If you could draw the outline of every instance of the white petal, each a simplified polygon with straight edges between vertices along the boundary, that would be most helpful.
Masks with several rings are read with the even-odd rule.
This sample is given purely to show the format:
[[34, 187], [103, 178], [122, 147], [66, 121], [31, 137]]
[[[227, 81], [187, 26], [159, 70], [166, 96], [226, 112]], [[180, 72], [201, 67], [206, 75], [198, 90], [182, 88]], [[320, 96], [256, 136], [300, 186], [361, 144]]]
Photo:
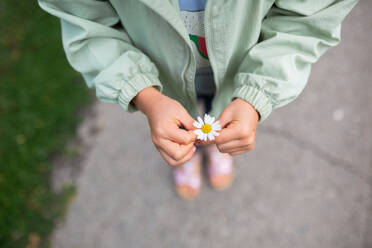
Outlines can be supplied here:
[[208, 132], [208, 136], [209, 140], [212, 140], [210, 141], [214, 140], [214, 136], [211, 131], [209, 134]]
[[194, 133], [199, 136], [200, 135], [204, 134], [203, 133], [200, 129], [196, 129], [195, 131], [194, 129]]
[[210, 116], [207, 114], [205, 114], [204, 119], [204, 123], [206, 124], [210, 124], [210, 125], [214, 122], [215, 118]]
[[197, 137], [199, 138], [198, 139], [202, 140], [206, 140], [205, 139], [207, 135], [204, 133], [203, 133]]
[[201, 128], [203, 124], [199, 123], [198, 121], [194, 121], [193, 126], [197, 128]]
[[198, 115], [197, 119], [200, 124], [203, 125], [204, 123], [201, 117], [199, 116]]
[[204, 123], [208, 123], [206, 122], [209, 121], [210, 118], [208, 114], [205, 114], [204, 117]]
[[206, 141], [207, 141], [208, 135], [204, 133], [204, 135], [203, 140]]
[[212, 130], [219, 131], [217, 130], [221, 130], [221, 127], [219, 122], [218, 121], [212, 124]]
[[211, 117], [210, 124], [211, 126], [215, 120], [215, 117]]
[[211, 132], [209, 132], [215, 136], [219, 136], [219, 133], [213, 130]]
[[194, 133], [197, 135], [197, 139], [202, 140], [204, 140], [204, 136], [207, 134], [204, 133], [199, 129], [195, 130], [194, 129]]
[[204, 136], [204, 133], [200, 130], [195, 130], [196, 131], [194, 131], [196, 135], [197, 133], [197, 139], [203, 140]]

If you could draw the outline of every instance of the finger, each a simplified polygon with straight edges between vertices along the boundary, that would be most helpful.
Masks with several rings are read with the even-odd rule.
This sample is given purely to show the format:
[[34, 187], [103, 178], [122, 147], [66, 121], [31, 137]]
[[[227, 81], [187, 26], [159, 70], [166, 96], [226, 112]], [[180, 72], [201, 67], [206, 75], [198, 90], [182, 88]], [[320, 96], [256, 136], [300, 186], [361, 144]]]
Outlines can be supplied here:
[[221, 144], [218, 144], [217, 146], [220, 151], [226, 151], [239, 148], [244, 147], [248, 145], [247, 141], [244, 139], [239, 139], [237, 140], [229, 141], [229, 142]]
[[255, 145], [255, 143], [252, 144], [244, 146], [231, 149], [223, 150], [222, 154], [223, 153], [227, 153], [232, 154], [234, 153], [244, 151], [242, 152], [247, 152], [254, 149]]
[[178, 127], [174, 130], [170, 130], [168, 134], [167, 133], [167, 138], [174, 142], [179, 143], [177, 144], [182, 144], [186, 145], [187, 144], [194, 143], [196, 139], [197, 136], [196, 135], [192, 130], [188, 131], [185, 130], [180, 128], [177, 126]]
[[219, 136], [215, 137], [215, 143], [218, 144], [222, 144], [235, 140], [240, 139], [242, 135], [241, 133], [238, 125], [234, 123], [230, 123], [227, 127], [220, 130], [219, 132]]
[[229, 124], [229, 123], [232, 119], [231, 115], [231, 111], [225, 110], [224, 110], [218, 118], [218, 119], [220, 122], [221, 128], [223, 128]]
[[160, 153], [164, 159], [167, 163], [168, 165], [173, 166], [177, 166], [182, 164], [186, 162], [191, 159], [196, 150], [196, 149], [195, 145], [186, 155], [185, 157], [180, 160], [175, 160], [168, 155], [164, 150], [160, 149], [159, 150]]
[[255, 146], [255, 141], [254, 143], [247, 146], [247, 148], [239, 150], [228, 152], [229, 154], [233, 156], [242, 154], [251, 151], [249, 150], [253, 150]]
[[194, 144], [195, 143], [191, 143], [186, 145], [181, 145], [170, 140], [164, 139], [162, 139], [159, 143], [159, 147], [170, 157], [176, 161], [178, 161], [185, 157], [188, 152], [193, 148]]
[[243, 154], [247, 152], [248, 151], [246, 151], [241, 150], [241, 151], [234, 152], [232, 153], [228, 153], [232, 156], [234, 156]]
[[248, 149], [248, 145], [244, 145], [246, 146], [242, 146], [229, 149], [220, 149], [218, 148], [221, 153], [231, 153], [243, 150], [247, 150]]
[[254, 131], [248, 138], [244, 138], [230, 141], [222, 144], [218, 144], [217, 147], [221, 150], [230, 150], [235, 148], [244, 147], [249, 145], [255, 142], [256, 133]]
[[187, 130], [192, 130], [197, 129], [193, 126], [194, 120], [191, 116], [190, 116], [186, 110], [184, 112], [186, 113], [182, 114], [178, 117], [180, 122], [181, 122], [181, 123], [186, 129]]

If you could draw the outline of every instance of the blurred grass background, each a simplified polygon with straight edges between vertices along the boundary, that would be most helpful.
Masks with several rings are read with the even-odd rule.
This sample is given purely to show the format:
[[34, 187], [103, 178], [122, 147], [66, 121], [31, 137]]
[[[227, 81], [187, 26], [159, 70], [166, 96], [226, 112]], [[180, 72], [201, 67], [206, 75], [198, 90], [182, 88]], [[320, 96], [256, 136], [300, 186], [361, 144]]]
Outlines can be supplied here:
[[73, 187], [67, 187], [60, 195], [53, 192], [50, 185], [51, 159], [53, 155], [62, 151], [65, 143], [69, 138], [73, 137], [76, 126], [79, 120], [78, 111], [83, 106], [88, 104], [91, 98], [88, 90], [81, 77], [71, 69], [65, 57], [61, 42], [59, 20], [42, 11], [35, 1], [0, 0], [0, 7], [0, 247], [4, 248], [13, 247], [48, 247], [48, 237], [57, 221], [62, 215], [67, 202], [73, 193]]

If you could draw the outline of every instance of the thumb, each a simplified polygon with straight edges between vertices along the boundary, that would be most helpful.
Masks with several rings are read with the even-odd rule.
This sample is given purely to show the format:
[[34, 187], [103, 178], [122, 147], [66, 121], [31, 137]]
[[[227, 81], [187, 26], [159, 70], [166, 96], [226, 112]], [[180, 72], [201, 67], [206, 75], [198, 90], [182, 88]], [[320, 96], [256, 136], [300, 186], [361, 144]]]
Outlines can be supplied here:
[[193, 125], [194, 120], [187, 112], [186, 110], [185, 113], [179, 116], [179, 119], [181, 123], [185, 128], [187, 130], [193, 130], [196, 128]]
[[195, 130], [190, 130], [186, 132], [190, 133], [189, 134], [189, 136], [192, 143], [193, 141], [193, 144], [196, 140], [197, 136], [194, 131]]
[[225, 109], [220, 115], [218, 118], [218, 119], [220, 123], [221, 128], [225, 128], [231, 121], [232, 119], [231, 115], [231, 111], [229, 111]]

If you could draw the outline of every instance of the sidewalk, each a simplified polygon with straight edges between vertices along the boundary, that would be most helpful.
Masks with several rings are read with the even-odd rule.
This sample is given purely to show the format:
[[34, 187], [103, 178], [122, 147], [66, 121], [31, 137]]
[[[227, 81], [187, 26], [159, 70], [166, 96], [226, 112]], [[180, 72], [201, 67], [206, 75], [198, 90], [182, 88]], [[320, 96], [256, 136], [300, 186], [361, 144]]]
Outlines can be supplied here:
[[330, 50], [313, 68], [312, 76], [302, 95], [293, 103], [274, 112], [258, 129], [256, 149], [245, 155], [236, 157], [236, 181], [227, 192], [215, 192], [204, 182], [200, 197], [193, 201], [186, 202], [178, 198], [173, 190], [170, 170], [152, 144], [145, 117], [139, 113], [132, 114], [124, 113], [119, 106], [99, 103], [95, 106], [96, 115], [88, 124], [98, 130], [94, 142], [82, 161], [82, 170], [77, 182], [78, 194], [70, 206], [65, 220], [55, 232], [53, 238], [53, 248], [136, 247], [240, 247], [279, 248], [283, 247], [362, 248], [372, 247], [372, 86], [371, 79], [372, 37], [370, 31], [372, 27], [372, 1], [362, 0], [343, 24], [343, 40], [339, 46]]

